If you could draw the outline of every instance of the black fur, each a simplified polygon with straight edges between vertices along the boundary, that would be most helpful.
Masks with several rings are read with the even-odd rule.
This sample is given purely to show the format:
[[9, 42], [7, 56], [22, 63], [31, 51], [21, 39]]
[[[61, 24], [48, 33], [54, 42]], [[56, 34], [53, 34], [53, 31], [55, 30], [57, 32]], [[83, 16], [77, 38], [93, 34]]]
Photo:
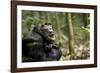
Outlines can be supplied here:
[[60, 48], [59, 50], [59, 46], [56, 44], [55, 44], [54, 40], [52, 40], [48, 39], [48, 38], [44, 33], [45, 31], [43, 29], [43, 25], [39, 26], [34, 26], [32, 30], [30, 30], [32, 31], [28, 33], [26, 37], [22, 38], [23, 39], [22, 42], [22, 57], [30, 58], [32, 59], [24, 60], [23, 61], [23, 62], [27, 62], [38, 61], [54, 61], [59, 60], [62, 54]]

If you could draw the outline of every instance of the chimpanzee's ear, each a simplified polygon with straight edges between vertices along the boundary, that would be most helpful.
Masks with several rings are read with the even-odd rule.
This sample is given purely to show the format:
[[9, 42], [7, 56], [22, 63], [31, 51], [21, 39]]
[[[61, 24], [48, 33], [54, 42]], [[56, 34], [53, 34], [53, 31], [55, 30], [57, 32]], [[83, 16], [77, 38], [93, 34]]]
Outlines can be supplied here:
[[42, 24], [39, 26], [39, 30], [42, 31], [44, 30], [44, 24]]
[[41, 28], [45, 27], [44, 26], [44, 24], [41, 24]]

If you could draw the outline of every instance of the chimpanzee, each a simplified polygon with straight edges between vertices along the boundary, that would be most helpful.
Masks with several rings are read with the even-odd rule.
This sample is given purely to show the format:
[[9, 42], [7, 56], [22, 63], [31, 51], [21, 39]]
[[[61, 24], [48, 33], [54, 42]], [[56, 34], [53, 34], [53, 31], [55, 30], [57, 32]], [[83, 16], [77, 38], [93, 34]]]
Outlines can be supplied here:
[[62, 54], [60, 48], [59, 47], [55, 42], [53, 38], [54, 37], [54, 33], [52, 27], [53, 26], [49, 23], [45, 23], [45, 24], [36, 25], [32, 25], [32, 27], [30, 31], [27, 35], [26, 37], [22, 38], [22, 57], [27, 57], [32, 59], [30, 60], [28, 60], [28, 62], [31, 61], [55, 61], [59, 60]]

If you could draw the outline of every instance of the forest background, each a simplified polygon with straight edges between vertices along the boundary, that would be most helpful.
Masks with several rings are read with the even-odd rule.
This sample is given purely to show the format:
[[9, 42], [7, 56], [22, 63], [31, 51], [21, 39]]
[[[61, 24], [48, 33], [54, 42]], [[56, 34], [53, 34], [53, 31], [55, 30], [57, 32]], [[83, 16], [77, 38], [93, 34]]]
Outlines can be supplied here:
[[40, 11], [35, 11], [23, 10], [22, 13], [22, 37], [25, 37], [30, 30], [30, 29], [32, 25], [36, 25], [48, 23], [51, 23], [54, 31], [54, 35], [56, 43], [59, 44], [60, 48], [62, 52], [62, 56], [60, 60], [69, 60], [88, 59], [90, 56], [90, 52], [89, 54], [90, 50], [89, 47], [90, 41], [89, 43], [90, 39], [90, 15], [87, 13], [79, 13], [63, 12], [56, 12]]

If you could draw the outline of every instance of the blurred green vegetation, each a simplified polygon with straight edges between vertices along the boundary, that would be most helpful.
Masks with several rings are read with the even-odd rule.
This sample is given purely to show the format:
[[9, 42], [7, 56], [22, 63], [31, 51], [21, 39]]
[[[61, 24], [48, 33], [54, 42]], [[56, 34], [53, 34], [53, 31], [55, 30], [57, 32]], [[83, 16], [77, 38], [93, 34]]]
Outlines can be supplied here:
[[[63, 54], [61, 58], [61, 60], [79, 59], [85, 59], [89, 58], [89, 51], [88, 53], [89, 48], [90, 34], [90, 15], [87, 13], [75, 13], [59, 12], [52, 12], [48, 11], [50, 12], [44, 11], [36, 11], [22, 10], [22, 36], [24, 37], [30, 30], [31, 25], [35, 25], [47, 23], [51, 23], [55, 34], [54, 37], [55, 35], [55, 42], [56, 40], [57, 44], [59, 44]], [[84, 51], [85, 53], [85, 54], [83, 53]]]

